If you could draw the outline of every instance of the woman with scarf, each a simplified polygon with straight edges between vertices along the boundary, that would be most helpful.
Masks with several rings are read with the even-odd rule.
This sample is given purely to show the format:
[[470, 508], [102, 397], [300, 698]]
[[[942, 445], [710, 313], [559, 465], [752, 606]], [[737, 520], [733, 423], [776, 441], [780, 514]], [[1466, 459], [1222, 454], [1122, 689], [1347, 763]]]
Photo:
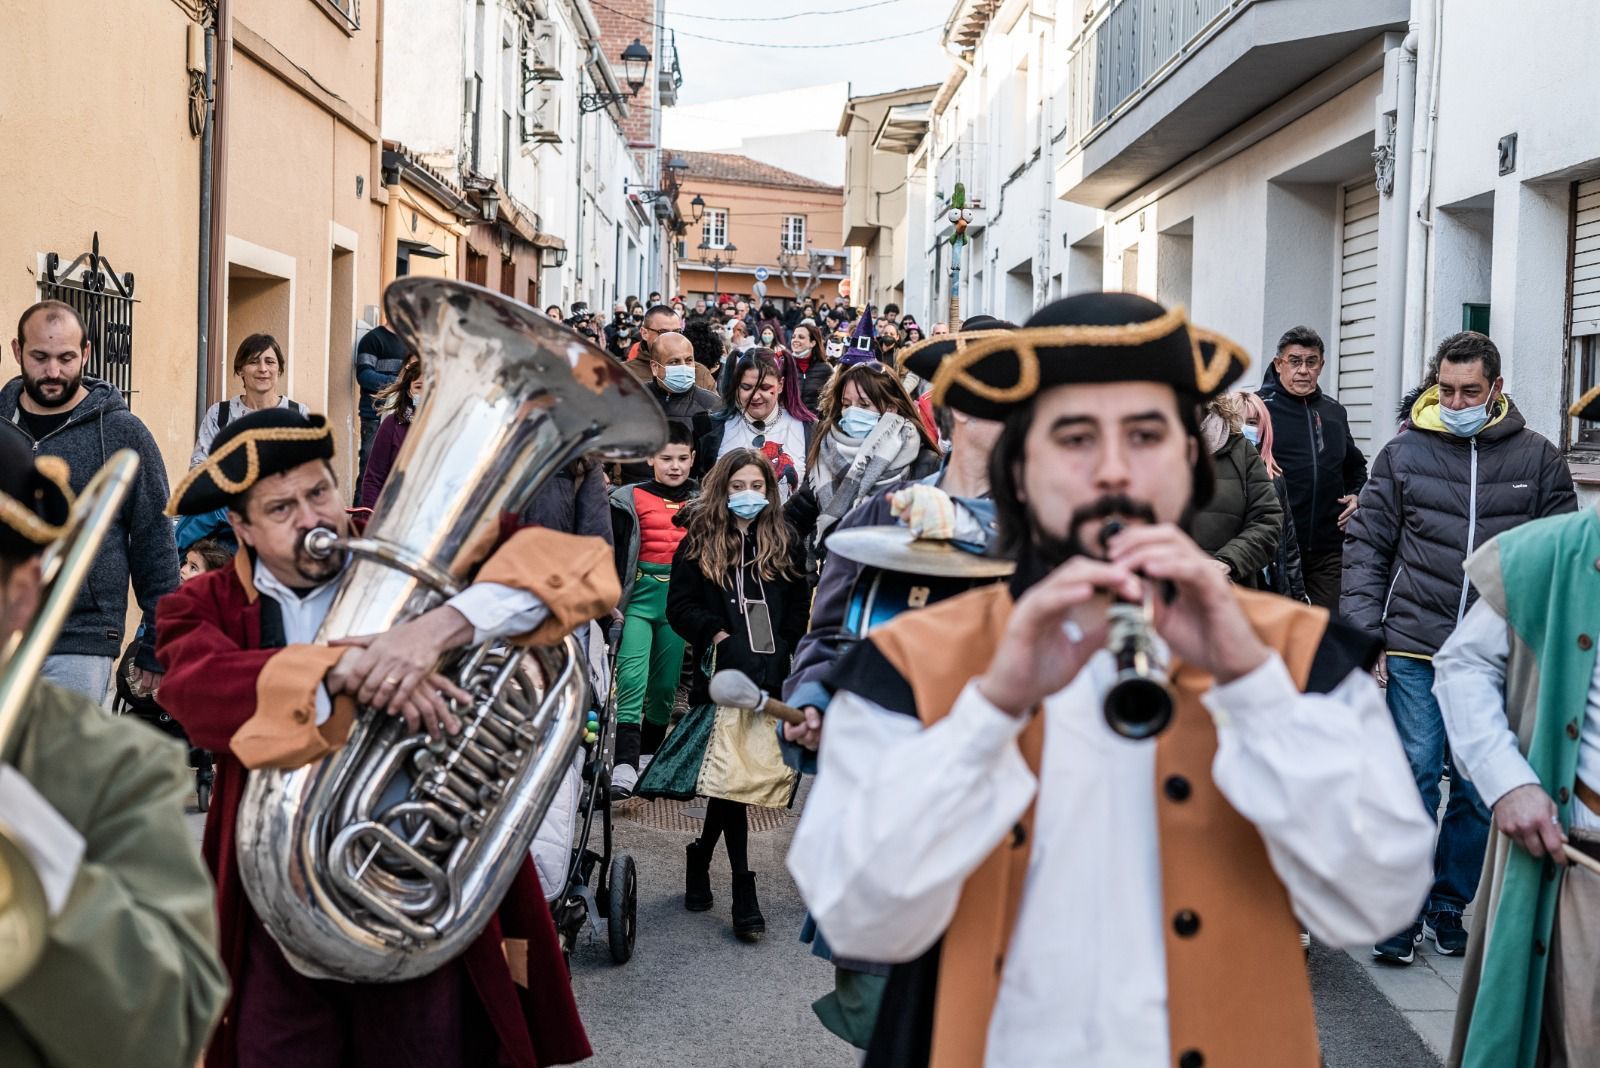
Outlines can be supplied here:
[[[810, 590], [799, 563], [799, 543], [780, 512], [774, 471], [760, 450], [740, 447], [721, 457], [703, 480], [701, 496], [684, 507], [677, 520], [687, 530], [675, 551], [668, 585], [666, 615], [670, 627], [695, 649], [700, 670], [696, 672], [691, 704], [707, 705], [709, 670], [738, 669], [769, 692], [779, 692], [794, 650], [809, 622]], [[747, 804], [712, 795], [707, 802], [702, 835], [687, 846], [684, 906], [690, 911], [708, 911], [713, 905], [709, 867], [719, 837], [724, 841], [732, 874], [732, 916], [735, 935], [745, 942], [757, 941], [765, 928], [748, 859]], [[764, 731], [776, 754], [776, 735]]]
[[807, 323], [800, 323], [791, 334], [789, 358], [785, 362], [793, 362], [799, 382], [799, 394], [806, 409], [814, 413], [819, 411], [821, 398], [833, 371], [833, 365], [825, 356], [825, 344], [820, 330], [814, 325]]
[[878, 363], [862, 363], [841, 367], [831, 380], [823, 398], [823, 414], [811, 441], [804, 489], [786, 504], [785, 514], [803, 537], [815, 534], [819, 542], [838, 520], [873, 493], [900, 482], [922, 478], [939, 469], [940, 453], [910, 398], [892, 371]]
[[1238, 401], [1232, 394], [1220, 394], [1210, 402], [1201, 425], [1204, 444], [1212, 456], [1215, 473], [1215, 489], [1211, 499], [1197, 509], [1192, 522], [1192, 539], [1208, 552], [1232, 582], [1254, 588], [1260, 585], [1262, 570], [1275, 559], [1283, 530], [1283, 509], [1257, 449], [1243, 435], [1244, 418]]
[[755, 349], [725, 361], [721, 390], [722, 406], [717, 412], [697, 414], [694, 425], [697, 442], [695, 476], [702, 477], [719, 458], [736, 448], [747, 447], [760, 451], [774, 467], [781, 502], [786, 501], [804, 482], [807, 455], [817, 418], [802, 403], [796, 364], [764, 349]]
[[1307, 602], [1297, 534], [1289, 504], [1287, 486], [1281, 469], [1273, 455], [1273, 430], [1269, 411], [1259, 394], [1251, 392], [1237, 394], [1245, 422], [1240, 431], [1243, 437], [1255, 445], [1271, 480], [1284, 516], [1283, 530], [1274, 559], [1269, 562], [1263, 576], [1263, 588], [1303, 602]]

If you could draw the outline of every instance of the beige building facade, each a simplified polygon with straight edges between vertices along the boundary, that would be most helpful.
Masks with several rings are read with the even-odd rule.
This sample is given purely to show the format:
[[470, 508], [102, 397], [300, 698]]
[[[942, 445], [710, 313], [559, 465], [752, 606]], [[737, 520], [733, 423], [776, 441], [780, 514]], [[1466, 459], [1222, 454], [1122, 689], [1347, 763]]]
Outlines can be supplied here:
[[[0, 208], [0, 319], [9, 340], [17, 314], [42, 295], [59, 295], [94, 309], [91, 334], [106, 336], [99, 370], [128, 393], [131, 408], [153, 432], [174, 482], [186, 468], [203, 402], [239, 391], [230, 370], [232, 352], [244, 335], [263, 330], [279, 338], [288, 359], [287, 393], [331, 418], [338, 432], [341, 473], [353, 480], [356, 427], [352, 349], [358, 318], [378, 302], [387, 192], [382, 184], [378, 93], [381, 0], [233, 0], [223, 4], [233, 45], [221, 121], [227, 127], [226, 196], [213, 210], [222, 227], [223, 312], [205, 361], [207, 389], [200, 382], [202, 167], [208, 32], [215, 41], [214, 9], [198, 0], [135, 0], [111, 5], [86, 0], [0, 0], [0, 95], [5, 152], [0, 152], [0, 183], [11, 193]], [[96, 268], [108, 279], [103, 297], [83, 292], [83, 273]], [[132, 274], [131, 319], [120, 288]], [[6, 379], [18, 372], [8, 350]], [[87, 257], [97, 238], [101, 261]]]
[[[912, 247], [910, 208], [912, 199], [907, 178], [907, 147], [899, 142], [898, 131], [907, 124], [926, 126], [926, 114], [939, 86], [930, 85], [848, 99], [836, 132], [845, 142], [845, 178], [843, 212], [843, 241], [850, 251], [849, 271], [853, 303], [890, 304], [907, 305], [908, 249]], [[919, 262], [912, 265], [919, 273], [923, 268]]]

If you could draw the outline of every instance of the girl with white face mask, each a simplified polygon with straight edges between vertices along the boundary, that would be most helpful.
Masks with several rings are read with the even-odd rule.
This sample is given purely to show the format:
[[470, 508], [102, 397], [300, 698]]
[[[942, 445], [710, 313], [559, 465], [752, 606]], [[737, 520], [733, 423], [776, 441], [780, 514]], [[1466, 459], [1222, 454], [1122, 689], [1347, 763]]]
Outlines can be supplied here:
[[786, 510], [803, 534], [815, 533], [819, 540], [851, 509], [871, 495], [900, 482], [922, 478], [938, 469], [940, 455], [936, 440], [903, 387], [890, 369], [873, 362], [841, 367], [829, 383], [822, 400], [823, 415], [817, 424], [807, 461], [806, 486]]
[[[667, 796], [666, 790], [685, 782], [690, 790], [702, 787], [708, 798], [701, 836], [686, 847], [685, 909], [708, 912], [715, 904], [708, 867], [719, 839], [724, 843], [732, 873], [731, 909], [734, 933], [743, 942], [756, 942], [766, 930], [748, 857], [748, 803], [780, 807], [789, 801], [793, 780], [778, 754], [776, 735], [766, 720], [755, 731], [738, 730], [739, 716], [724, 716], [709, 699], [708, 682], [712, 670], [739, 670], [768, 692], [779, 692], [794, 648], [809, 624], [810, 589], [803, 572], [803, 553], [778, 504], [775, 473], [760, 450], [740, 447], [723, 456], [703, 478], [700, 497], [685, 507], [678, 519], [686, 530], [674, 553], [666, 607], [667, 624], [693, 647], [696, 668], [687, 716], [679, 723], [637, 786], [640, 797]], [[699, 773], [709, 745], [736, 750], [742, 773], [738, 791], [726, 791]], [[697, 738], [709, 718], [714, 739], [697, 747], [672, 745], [674, 737]]]

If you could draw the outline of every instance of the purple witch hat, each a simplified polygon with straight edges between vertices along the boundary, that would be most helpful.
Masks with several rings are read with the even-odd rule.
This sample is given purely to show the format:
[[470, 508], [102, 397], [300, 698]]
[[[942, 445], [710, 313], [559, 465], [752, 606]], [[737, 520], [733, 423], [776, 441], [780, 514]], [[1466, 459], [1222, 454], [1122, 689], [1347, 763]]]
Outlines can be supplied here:
[[872, 315], [872, 309], [870, 305], [864, 309], [861, 317], [855, 327], [846, 349], [839, 361], [843, 366], [877, 360], [876, 343], [876, 333]]

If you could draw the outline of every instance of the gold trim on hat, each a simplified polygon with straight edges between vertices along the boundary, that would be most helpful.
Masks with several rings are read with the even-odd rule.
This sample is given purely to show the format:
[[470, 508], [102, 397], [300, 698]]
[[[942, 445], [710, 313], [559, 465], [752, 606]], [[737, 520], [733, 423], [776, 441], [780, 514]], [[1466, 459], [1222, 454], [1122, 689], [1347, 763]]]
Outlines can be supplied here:
[[[260, 476], [260, 464], [257, 444], [264, 442], [311, 442], [332, 436], [332, 425], [325, 424], [318, 428], [269, 427], [244, 431], [233, 438], [190, 471], [174, 491], [167, 506], [166, 513], [175, 516], [182, 499], [203, 474], [209, 476], [218, 489], [229, 495], [241, 494], [254, 486]], [[246, 449], [246, 470], [242, 479], [236, 481], [224, 474], [220, 466], [221, 462], [240, 448]]]
[[925, 338], [915, 344], [900, 350], [896, 355], [896, 370], [898, 374], [915, 373], [909, 366], [909, 359], [925, 349], [940, 345], [949, 346], [954, 345], [950, 353], [961, 351], [967, 343], [979, 339], [1003, 334], [1009, 336], [1017, 334], [1017, 330], [1013, 328], [994, 328], [939, 335]]
[[[0, 490], [0, 520], [24, 538], [42, 546], [60, 538], [68, 530], [66, 525], [57, 526], [49, 523], [19, 500]], [[37, 472], [58, 489], [64, 498], [70, 512], [76, 496], [69, 483], [70, 469], [65, 459], [50, 455], [35, 457], [34, 466]]]
[[[1226, 375], [1234, 356], [1247, 368], [1251, 361], [1241, 347], [1217, 333], [1190, 327], [1185, 308], [1180, 306], [1144, 322], [1113, 325], [1087, 325], [1071, 324], [979, 332], [967, 336], [953, 335], [958, 348], [941, 362], [932, 382], [932, 404], [943, 405], [950, 390], [958, 386], [983, 400], [1002, 405], [1017, 403], [1037, 391], [1040, 380], [1038, 349], [1068, 346], [1105, 347], [1133, 347], [1159, 340], [1189, 326], [1196, 386], [1201, 393], [1213, 393]], [[1019, 364], [1017, 382], [1005, 387], [989, 385], [968, 373], [968, 369], [998, 352], [1014, 352]], [[1212, 356], [1207, 360], [1200, 342], [1209, 341], [1215, 346]]]

